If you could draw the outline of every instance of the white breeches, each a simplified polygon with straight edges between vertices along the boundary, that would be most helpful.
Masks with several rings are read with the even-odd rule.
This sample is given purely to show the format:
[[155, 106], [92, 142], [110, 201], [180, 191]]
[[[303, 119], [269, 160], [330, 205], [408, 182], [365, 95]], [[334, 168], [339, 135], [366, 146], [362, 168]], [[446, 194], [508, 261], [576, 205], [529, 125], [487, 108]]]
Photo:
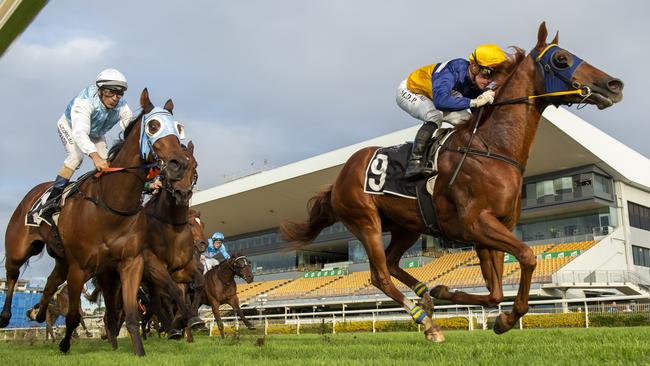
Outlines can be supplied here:
[[212, 268], [218, 265], [219, 263], [219, 261], [218, 260], [214, 258], [210, 258], [206, 257], [205, 259], [204, 268], [204, 274], [210, 270]]
[[[72, 130], [65, 116], [63, 114], [57, 123], [58, 133], [66, 151], [67, 155], [66, 159], [64, 161], [64, 166], [73, 171], [79, 168], [83, 160], [84, 156], [83, 152], [76, 145], [72, 136]], [[102, 137], [98, 139], [91, 139], [95, 146], [101, 158], [106, 159], [108, 154], [108, 149], [105, 137]]]
[[398, 85], [396, 96], [396, 101], [400, 108], [408, 113], [413, 117], [424, 122], [431, 122], [436, 123], [439, 128], [449, 128], [465, 122], [471, 117], [471, 112], [467, 110], [448, 112], [443, 112], [436, 109], [432, 100], [425, 96], [411, 92], [406, 86], [406, 79]]

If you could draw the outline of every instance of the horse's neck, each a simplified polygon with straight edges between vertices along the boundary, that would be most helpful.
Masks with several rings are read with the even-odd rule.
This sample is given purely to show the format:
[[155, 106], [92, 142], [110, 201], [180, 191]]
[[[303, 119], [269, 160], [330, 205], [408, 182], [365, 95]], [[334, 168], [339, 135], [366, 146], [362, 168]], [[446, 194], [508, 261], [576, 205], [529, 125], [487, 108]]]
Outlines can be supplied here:
[[154, 206], [149, 209], [154, 215], [172, 223], [183, 223], [187, 221], [189, 206], [184, 204], [178, 205], [175, 199], [169, 191], [163, 189], [158, 195], [160, 196], [150, 204]]
[[230, 268], [226, 262], [221, 262], [217, 271], [217, 276], [221, 282], [225, 285], [227, 285], [233, 282], [234, 281], [235, 271]]
[[[112, 207], [129, 209], [136, 206], [140, 200], [142, 192], [144, 187], [142, 183], [145, 177], [145, 173], [142, 169], [136, 168], [134, 169], [129, 169], [128, 173], [120, 173], [108, 174], [102, 177], [106, 186], [101, 194], [104, 195], [103, 199], [110, 202]], [[131, 123], [137, 123], [130, 132], [124, 144], [111, 163], [111, 167], [130, 168], [138, 167], [141, 165], [140, 150], [140, 120], [136, 120]]]
[[[542, 111], [546, 104], [541, 101], [493, 107], [493, 111], [485, 120], [479, 130], [479, 134], [488, 145], [489, 149], [513, 158], [525, 167], [538, 126]], [[535, 64], [531, 57], [526, 57], [516, 68], [506, 85], [502, 86], [502, 91], [498, 96], [497, 102], [541, 93], [538, 86]]]

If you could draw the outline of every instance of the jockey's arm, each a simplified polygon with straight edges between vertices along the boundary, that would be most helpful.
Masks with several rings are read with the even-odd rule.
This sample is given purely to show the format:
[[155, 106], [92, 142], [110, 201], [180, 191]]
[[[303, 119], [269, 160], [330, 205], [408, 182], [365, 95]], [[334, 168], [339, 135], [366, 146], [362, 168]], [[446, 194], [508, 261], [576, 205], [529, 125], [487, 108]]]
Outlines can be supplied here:
[[223, 257], [227, 260], [230, 259], [231, 256], [230, 256], [225, 247], [226, 246], [222, 244], [219, 249], [219, 251]]
[[89, 101], [81, 99], [76, 99], [74, 102], [70, 112], [71, 118], [72, 135], [75, 143], [84, 154], [89, 155], [97, 152], [95, 145], [90, 139], [89, 135], [91, 126], [91, 121], [90, 119], [92, 111], [92, 106]]
[[455, 96], [451, 94], [456, 83], [456, 78], [452, 72], [447, 69], [443, 69], [440, 75], [433, 79], [432, 84], [432, 90], [433, 102], [436, 108], [437, 109], [443, 111], [457, 111], [466, 109], [470, 107], [470, 98], [462, 96]]
[[125, 130], [127, 126], [131, 123], [132, 117], [132, 112], [128, 105], [126, 103], [120, 108], [119, 113], [120, 121], [119, 123], [122, 130]]

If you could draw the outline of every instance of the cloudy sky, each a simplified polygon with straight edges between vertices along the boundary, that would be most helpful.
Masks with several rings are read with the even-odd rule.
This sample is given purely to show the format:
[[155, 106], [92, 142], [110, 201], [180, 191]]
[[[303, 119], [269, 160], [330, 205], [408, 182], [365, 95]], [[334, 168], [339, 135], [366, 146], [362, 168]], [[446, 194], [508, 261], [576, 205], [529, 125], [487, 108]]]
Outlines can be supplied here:
[[[328, 0], [324, 1], [124, 1], [96, 2], [68, 0], [50, 2], [0, 60], [0, 100], [2, 139], [0, 146], [0, 228], [4, 229], [19, 200], [34, 184], [54, 178], [65, 156], [54, 125], [68, 102], [104, 68], [115, 67], [128, 76], [130, 87], [126, 97], [135, 110], [141, 89], [148, 87], [154, 103], [161, 106], [170, 96], [176, 105], [175, 114], [186, 124], [188, 136], [195, 142], [200, 177], [199, 188], [207, 188], [223, 183], [223, 179], [266, 167], [279, 166], [417, 124], [394, 103], [395, 88], [411, 71], [423, 65], [468, 55], [480, 43], [520, 46], [528, 51], [535, 43], [539, 23], [545, 19], [551, 34], [560, 29], [560, 44], [610, 74], [625, 81], [625, 101], [603, 112], [591, 106], [574, 113], [646, 156], [650, 156], [650, 146], [647, 142], [648, 116], [641, 112], [648, 96], [642, 89], [650, 83], [650, 75], [643, 65], [650, 57], [647, 47], [650, 3], [643, 1], [546, 1], [542, 7], [525, 6], [521, 1], [477, 2]], [[51, 260], [44, 258], [34, 261], [22, 278], [44, 277], [51, 268]], [[82, 169], [91, 168], [87, 161]]]

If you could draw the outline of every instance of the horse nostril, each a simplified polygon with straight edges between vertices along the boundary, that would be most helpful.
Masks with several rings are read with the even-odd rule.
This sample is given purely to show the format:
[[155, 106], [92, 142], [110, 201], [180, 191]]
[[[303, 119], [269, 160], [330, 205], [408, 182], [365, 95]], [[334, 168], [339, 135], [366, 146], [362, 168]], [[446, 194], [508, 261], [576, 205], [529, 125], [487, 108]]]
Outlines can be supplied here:
[[624, 88], [624, 84], [621, 80], [616, 78], [613, 78], [606, 82], [607, 88], [610, 92], [617, 94], [620, 94]]

